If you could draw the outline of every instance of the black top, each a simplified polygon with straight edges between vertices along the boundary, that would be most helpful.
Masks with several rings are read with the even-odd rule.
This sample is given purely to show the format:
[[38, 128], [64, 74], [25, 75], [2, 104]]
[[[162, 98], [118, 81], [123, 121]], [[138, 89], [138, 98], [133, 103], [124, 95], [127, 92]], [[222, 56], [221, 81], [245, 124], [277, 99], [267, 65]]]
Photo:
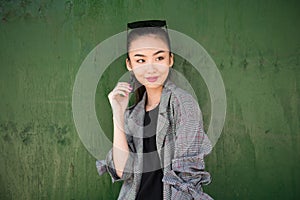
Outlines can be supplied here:
[[157, 151], [156, 144], [156, 130], [158, 114], [158, 106], [150, 111], [145, 111], [144, 126], [143, 151], [143, 153], [147, 153], [152, 152], [151, 154], [143, 154], [143, 171], [140, 188], [137, 194], [136, 200], [158, 200], [163, 199], [163, 185], [162, 180], [163, 176], [163, 172], [161, 168], [160, 161]]

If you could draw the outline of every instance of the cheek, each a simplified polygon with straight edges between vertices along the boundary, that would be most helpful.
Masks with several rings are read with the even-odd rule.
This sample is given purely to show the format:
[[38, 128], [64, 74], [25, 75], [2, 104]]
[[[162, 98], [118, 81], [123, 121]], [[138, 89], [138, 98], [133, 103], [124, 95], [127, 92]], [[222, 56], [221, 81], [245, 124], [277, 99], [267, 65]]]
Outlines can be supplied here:
[[141, 67], [133, 67], [133, 71], [136, 77], [138, 77], [142, 76], [145, 72], [145, 68]]
[[171, 63], [171, 58], [167, 56], [166, 56], [164, 60], [161, 61], [161, 65], [165, 66], [165, 67], [169, 68], [169, 67], [172, 62]]
[[145, 82], [144, 81], [144, 72], [140, 70], [136, 70], [135, 69], [134, 74], [137, 80], [141, 83]]
[[163, 75], [163, 74], [167, 74], [169, 72], [169, 68], [168, 65], [163, 65], [165, 66], [160, 66], [158, 69], [159, 73]]

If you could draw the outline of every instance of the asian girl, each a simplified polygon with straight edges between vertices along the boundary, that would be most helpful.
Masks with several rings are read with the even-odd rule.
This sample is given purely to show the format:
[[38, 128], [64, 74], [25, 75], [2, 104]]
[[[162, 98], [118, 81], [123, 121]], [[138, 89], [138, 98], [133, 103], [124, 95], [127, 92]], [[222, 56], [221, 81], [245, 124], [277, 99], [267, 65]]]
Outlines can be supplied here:
[[[155, 200], [162, 199], [166, 200], [173, 199], [177, 200], [200, 199], [212, 199], [209, 195], [203, 192], [202, 185], [209, 184], [211, 180], [208, 172], [204, 171], [204, 158], [212, 149], [211, 144], [203, 128], [202, 113], [196, 100], [187, 92], [177, 86], [169, 79], [170, 71], [174, 62], [174, 56], [171, 51], [171, 45], [164, 21], [156, 20], [149, 20], [129, 23], [127, 27], [131, 29], [127, 37], [127, 52], [126, 66], [135, 82], [139, 84], [140, 88], [135, 88], [132, 84], [125, 82], [119, 82], [108, 96], [112, 108], [114, 129], [113, 146], [111, 150], [107, 155], [106, 160], [96, 161], [98, 172], [101, 176], [105, 172], [109, 172], [113, 182], [122, 180], [123, 184], [118, 199], [151, 199]], [[128, 108], [130, 92], [135, 92], [136, 100], [134, 105]]]

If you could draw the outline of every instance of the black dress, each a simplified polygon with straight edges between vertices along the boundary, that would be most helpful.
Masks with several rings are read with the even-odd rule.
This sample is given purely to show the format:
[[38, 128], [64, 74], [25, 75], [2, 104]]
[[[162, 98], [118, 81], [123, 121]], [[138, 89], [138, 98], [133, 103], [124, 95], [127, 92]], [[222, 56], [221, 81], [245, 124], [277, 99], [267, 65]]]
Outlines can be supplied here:
[[137, 194], [136, 200], [158, 200], [163, 199], [163, 185], [162, 180], [163, 176], [163, 172], [160, 166], [160, 160], [158, 155], [156, 151], [157, 150], [156, 145], [156, 130], [159, 106], [149, 111], [145, 111], [144, 126], [143, 151], [145, 153], [153, 152], [150, 154], [144, 154], [143, 161], [143, 171], [140, 188]]

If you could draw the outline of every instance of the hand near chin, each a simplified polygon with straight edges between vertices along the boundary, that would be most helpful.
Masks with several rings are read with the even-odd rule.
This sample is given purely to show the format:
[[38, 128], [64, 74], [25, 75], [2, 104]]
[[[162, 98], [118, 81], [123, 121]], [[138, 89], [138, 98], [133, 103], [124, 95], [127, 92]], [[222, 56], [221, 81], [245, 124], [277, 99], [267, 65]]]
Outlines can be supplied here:
[[126, 109], [128, 105], [129, 99], [129, 94], [132, 89], [129, 83], [125, 82], [118, 82], [114, 89], [108, 94], [109, 101], [113, 112], [114, 117], [118, 117], [123, 116]]

